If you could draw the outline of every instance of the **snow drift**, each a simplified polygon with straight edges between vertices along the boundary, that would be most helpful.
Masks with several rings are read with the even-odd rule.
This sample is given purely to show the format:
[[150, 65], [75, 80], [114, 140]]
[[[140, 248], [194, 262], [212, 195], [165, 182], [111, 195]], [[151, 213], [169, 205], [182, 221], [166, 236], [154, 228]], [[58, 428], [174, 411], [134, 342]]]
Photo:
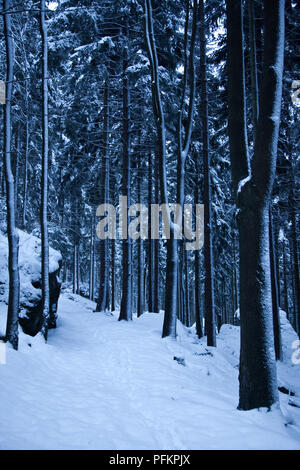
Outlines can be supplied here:
[[[34, 335], [40, 330], [41, 322], [41, 240], [37, 237], [20, 230], [18, 230], [19, 236], [19, 256], [20, 290], [20, 307], [19, 320], [22, 327], [27, 334]], [[60, 284], [58, 276], [61, 263], [61, 254], [57, 251], [50, 247], [49, 250], [49, 262], [50, 304], [50, 328], [55, 327], [56, 321], [57, 303], [60, 291]], [[7, 238], [4, 234], [0, 232], [0, 302], [5, 302], [7, 305], [9, 288], [8, 277], [8, 245]]]

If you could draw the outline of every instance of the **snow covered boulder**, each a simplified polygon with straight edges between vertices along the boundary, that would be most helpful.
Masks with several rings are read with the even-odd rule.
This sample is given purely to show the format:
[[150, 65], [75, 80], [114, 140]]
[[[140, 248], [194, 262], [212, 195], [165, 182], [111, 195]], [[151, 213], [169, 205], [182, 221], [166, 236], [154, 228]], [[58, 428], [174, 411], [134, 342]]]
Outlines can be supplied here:
[[[34, 336], [40, 331], [42, 323], [42, 304], [41, 281], [41, 240], [33, 235], [19, 230], [19, 256], [20, 290], [20, 303], [19, 322], [25, 333]], [[59, 278], [59, 273], [61, 266], [61, 253], [49, 247], [49, 270], [50, 300], [50, 315], [49, 328], [55, 328], [57, 317], [57, 306], [61, 285]], [[0, 302], [8, 303], [8, 270], [7, 266], [8, 260], [8, 249], [7, 238], [4, 234], [0, 232]]]

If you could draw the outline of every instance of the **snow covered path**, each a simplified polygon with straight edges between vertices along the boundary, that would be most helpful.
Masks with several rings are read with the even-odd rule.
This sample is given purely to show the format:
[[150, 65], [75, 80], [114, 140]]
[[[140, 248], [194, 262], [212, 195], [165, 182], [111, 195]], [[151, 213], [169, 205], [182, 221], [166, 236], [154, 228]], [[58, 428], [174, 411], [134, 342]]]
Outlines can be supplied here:
[[[288, 397], [281, 394], [283, 417], [279, 410], [268, 413], [264, 410], [243, 412], [237, 410], [238, 394], [238, 328], [225, 325], [218, 337], [218, 349], [208, 348], [196, 339], [194, 332], [179, 325], [178, 342], [161, 339], [162, 315], [146, 314], [130, 323], [116, 321], [117, 317], [93, 312], [94, 303], [76, 296], [63, 294], [59, 302], [59, 320], [57, 330], [51, 331], [47, 346], [39, 336], [34, 338], [20, 334], [20, 352], [7, 348], [7, 364], [0, 366], [0, 449], [300, 449], [300, 409], [287, 405]], [[284, 364], [279, 371], [300, 398], [300, 367]], [[1, 326], [3, 331], [5, 306], [0, 306]], [[174, 360], [174, 356], [184, 359], [184, 365]]]

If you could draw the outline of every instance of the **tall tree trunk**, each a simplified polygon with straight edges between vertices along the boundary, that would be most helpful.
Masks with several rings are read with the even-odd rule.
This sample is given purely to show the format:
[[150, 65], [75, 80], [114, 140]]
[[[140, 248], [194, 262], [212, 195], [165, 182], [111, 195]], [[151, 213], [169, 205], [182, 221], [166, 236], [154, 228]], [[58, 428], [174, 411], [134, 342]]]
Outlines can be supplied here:
[[[256, 45], [256, 33], [254, 13], [254, 4], [253, 0], [248, 0], [249, 33], [250, 45], [251, 82], [252, 100], [252, 113], [253, 119], [252, 119], [254, 131], [253, 136], [254, 146], [257, 132], [257, 122], [259, 114], [259, 96], [257, 74]], [[276, 359], [280, 359], [282, 355], [281, 348], [279, 311], [278, 284], [278, 278], [275, 271], [276, 267], [276, 256], [274, 240], [274, 235], [272, 225], [272, 218], [271, 207], [269, 213], [270, 255], [270, 271], [271, 279], [272, 297], [273, 319], [275, 350]]]
[[[126, 43], [124, 47], [123, 66], [123, 149], [123, 163], [122, 186], [122, 196], [127, 197], [127, 207], [130, 207], [130, 189], [131, 163], [129, 143], [129, 101], [130, 97], [129, 92], [129, 82], [126, 69], [128, 65], [128, 21], [126, 18], [126, 23], [124, 27], [124, 34]], [[132, 268], [131, 264], [132, 246], [131, 241], [127, 233], [127, 238], [122, 241], [123, 258], [122, 259], [122, 294], [119, 320], [132, 320]], [[128, 228], [128, 216], [126, 215], [125, 222]]]
[[19, 280], [18, 254], [19, 246], [19, 238], [15, 218], [15, 204], [14, 181], [11, 163], [11, 105], [13, 77], [14, 51], [14, 47], [11, 26], [11, 18], [9, 11], [11, 7], [10, 0], [4, 0], [4, 30], [6, 49], [6, 101], [4, 107], [4, 163], [6, 187], [7, 211], [8, 258], [9, 284], [9, 292], [7, 318], [6, 333], [6, 340], [11, 344], [14, 349], [18, 349], [18, 322], [19, 300], [19, 291], [20, 287]]
[[269, 237], [269, 206], [275, 171], [280, 114], [283, 62], [284, 30], [284, 0], [264, 0], [264, 64], [260, 104], [260, 113], [258, 122], [254, 154], [251, 164], [251, 173], [249, 167], [245, 112], [245, 94], [242, 19], [242, 1], [226, 0], [227, 7], [229, 115], [228, 125], [232, 168], [232, 177], [239, 210], [238, 218], [240, 241], [240, 311], [241, 325], [240, 384], [240, 393], [239, 408], [244, 410], [261, 407], [269, 407], [278, 401], [274, 347], [270, 274]]
[[[159, 250], [160, 246], [159, 243], [159, 239], [154, 239], [153, 242], [154, 257], [153, 278], [154, 278], [153, 285], [153, 312], [159, 313], [160, 304], [159, 300]], [[154, 199], [154, 203], [159, 205], [159, 165], [158, 156], [155, 152], [155, 178]]]
[[[153, 312], [153, 297], [154, 291], [153, 293], [154, 270], [154, 244], [151, 235], [151, 217], [149, 217], [148, 224], [148, 248], [147, 252], [148, 264], [148, 311]], [[153, 175], [152, 154], [151, 150], [148, 155], [148, 206], [150, 209], [153, 202]]]
[[[138, 256], [137, 277], [137, 316], [140, 317], [144, 312], [144, 242], [141, 236], [137, 241], [137, 247], [138, 251], [137, 258]], [[141, 160], [140, 148], [139, 147], [138, 164], [138, 168], [137, 176], [138, 180], [137, 185], [138, 200], [141, 205], [142, 202], [142, 177], [143, 173], [142, 169]], [[139, 139], [139, 145], [140, 143], [140, 137]]]
[[203, 0], [200, 0], [199, 6], [200, 20], [200, 61], [201, 67], [200, 71], [201, 89], [201, 102], [202, 130], [203, 154], [204, 178], [204, 255], [205, 277], [205, 318], [207, 334], [207, 346], [216, 346], [216, 328], [215, 311], [214, 288], [213, 254], [212, 245], [212, 229], [211, 200], [210, 165], [208, 126], [208, 111], [207, 88], [206, 57], [206, 44], [205, 25], [204, 4]]
[[[200, 269], [200, 253], [199, 249], [194, 251], [195, 262], [194, 267], [195, 265], [195, 310], [196, 332], [199, 339], [204, 336], [203, 327], [203, 317], [201, 307], [201, 292]], [[200, 199], [199, 194], [200, 191], [199, 186], [199, 155], [197, 151], [194, 151], [195, 167], [195, 179], [194, 198], [194, 202], [195, 206], [200, 203]]]
[[[158, 135], [160, 187], [161, 203], [168, 207], [167, 180], [166, 175], [166, 147], [165, 120], [161, 98], [157, 54], [154, 36], [151, 0], [145, 0], [144, 5], [145, 27], [145, 37], [148, 56], [150, 64], [151, 74], [153, 111]], [[162, 336], [167, 336], [176, 337], [177, 304], [177, 284], [178, 262], [178, 244], [175, 238], [174, 225], [171, 220], [170, 214], [168, 210], [167, 217], [170, 228], [170, 239], [167, 240], [167, 258], [165, 296], [165, 312]], [[192, 127], [194, 104], [195, 81], [194, 78], [194, 51], [196, 27], [197, 0], [194, 4], [193, 25], [189, 61], [189, 71], [190, 93], [188, 116], [184, 141], [183, 146], [181, 140], [181, 125], [183, 108], [182, 107], [185, 103], [185, 98], [182, 99], [178, 120], [178, 168], [180, 168], [180, 177], [177, 184], [177, 204], [183, 196], [183, 184], [182, 180], [185, 161], [189, 149]], [[184, 87], [182, 96], [184, 97], [187, 80], [187, 68], [185, 67]], [[187, 1], [187, 11], [189, 11], [189, 5]], [[184, 63], [188, 64], [186, 58]]]
[[47, 26], [45, 20], [45, 11], [46, 9], [45, 0], [40, 0], [40, 26], [42, 38], [42, 146], [42, 175], [41, 190], [42, 194], [41, 201], [41, 245], [42, 273], [42, 296], [43, 322], [41, 332], [47, 342], [49, 315], [50, 298], [49, 287], [49, 254], [48, 231], [48, 217], [47, 213], [48, 209], [48, 49]]
[[[24, 161], [24, 170], [23, 189], [22, 222], [22, 228], [25, 229], [26, 223], [27, 198], [28, 188], [28, 168], [29, 146], [29, 111], [28, 98], [29, 100], [28, 80], [26, 79], [24, 85], [25, 87], [25, 113], [27, 118], [25, 122], [25, 138]], [[28, 63], [25, 42], [23, 45], [25, 76], [27, 78], [28, 76]]]
[[[178, 112], [177, 129], [177, 176], [176, 199], [177, 204], [183, 209], [184, 201], [184, 189], [185, 165], [190, 146], [193, 123], [195, 94], [195, 76], [194, 57], [196, 37], [198, 1], [194, 1], [193, 9], [192, 26], [190, 45], [188, 55], [188, 33], [189, 25], [190, 5], [189, 0], [186, 0], [186, 11], [184, 41], [184, 67], [183, 88], [181, 97], [181, 101]], [[174, 224], [170, 222], [170, 238], [167, 242], [166, 286], [165, 295], [165, 312], [162, 337], [169, 336], [176, 338], [176, 319], [178, 315], [177, 309], [178, 305], [177, 297], [178, 256], [178, 241], [175, 235], [175, 229]], [[189, 84], [188, 115], [186, 125], [183, 127], [183, 115], [185, 107], [187, 90]], [[175, 220], [176, 224], [182, 224], [182, 217], [181, 220]]]
[[[102, 168], [100, 177], [102, 181], [100, 185], [100, 204], [109, 203], [109, 173], [110, 169], [109, 154], [109, 92], [108, 79], [106, 79], [104, 85], [104, 111], [103, 142]], [[98, 312], [105, 312], [107, 304], [109, 276], [108, 257], [108, 239], [99, 239], [100, 259], [100, 276], [98, 300], [96, 310]]]
[[[159, 166], [161, 203], [168, 207], [167, 176], [166, 173], [166, 137], [165, 120], [161, 97], [159, 75], [158, 63], [156, 47], [154, 36], [152, 10], [151, 0], [145, 0], [144, 5], [144, 21], [145, 39], [151, 72], [152, 96], [153, 112], [157, 130], [158, 138]], [[172, 240], [167, 240], [167, 267], [166, 278], [165, 301], [165, 316], [163, 330], [163, 336], [171, 336], [176, 337], [177, 299], [177, 275], [176, 263], [174, 259], [177, 255], [174, 245], [172, 244]], [[169, 212], [166, 213], [171, 228], [171, 220]]]

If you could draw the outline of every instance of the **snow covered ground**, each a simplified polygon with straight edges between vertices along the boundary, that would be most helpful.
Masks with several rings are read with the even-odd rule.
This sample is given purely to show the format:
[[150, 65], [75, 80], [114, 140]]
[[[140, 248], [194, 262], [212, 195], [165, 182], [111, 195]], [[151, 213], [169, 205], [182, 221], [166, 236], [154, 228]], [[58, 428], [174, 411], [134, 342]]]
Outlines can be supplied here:
[[[280, 383], [296, 393], [293, 398], [280, 393], [282, 411], [253, 410], [246, 412], [237, 410], [238, 396], [238, 367], [239, 328], [224, 324], [218, 339], [218, 348], [207, 348], [204, 341], [198, 341], [193, 330], [178, 326], [179, 334], [177, 342], [161, 338], [162, 315], [146, 314], [130, 323], [116, 321], [118, 316], [93, 313], [94, 304], [85, 299], [65, 293], [60, 297], [58, 329], [50, 331], [48, 345], [38, 336], [33, 338], [20, 333], [20, 349], [17, 353], [7, 345], [6, 364], [0, 365], [0, 449], [254, 449], [300, 449], [300, 408], [289, 405], [289, 401], [300, 402], [300, 366], [291, 363], [291, 344], [297, 337], [282, 314], [285, 361], [278, 367]], [[0, 303], [0, 333], [4, 330], [6, 306]]]

